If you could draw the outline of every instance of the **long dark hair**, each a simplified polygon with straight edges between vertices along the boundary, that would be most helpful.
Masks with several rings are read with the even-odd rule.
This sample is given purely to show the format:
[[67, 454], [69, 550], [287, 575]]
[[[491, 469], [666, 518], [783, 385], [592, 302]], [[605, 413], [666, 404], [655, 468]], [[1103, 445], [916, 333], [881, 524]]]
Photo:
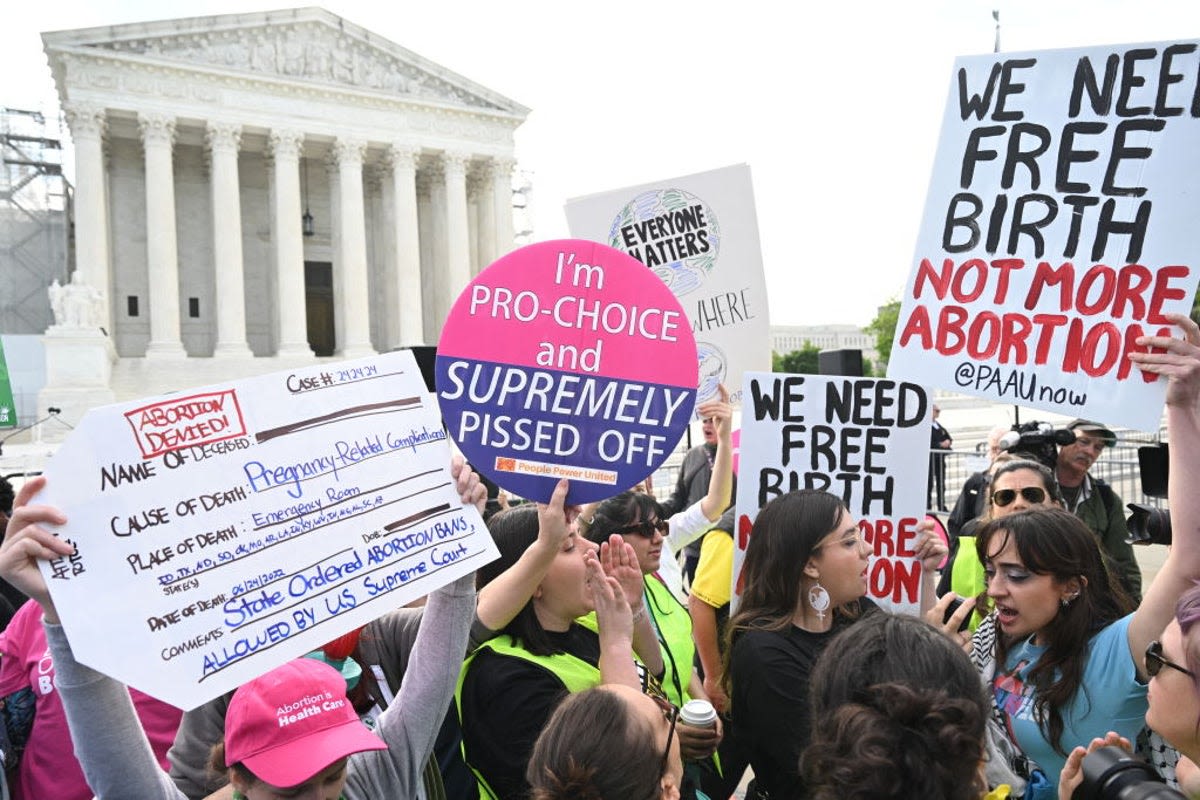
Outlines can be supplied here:
[[[517, 562], [526, 549], [537, 540], [539, 525], [536, 507], [531, 504], [524, 504], [498, 512], [490, 517], [487, 526], [500, 554], [499, 558], [481, 567], [477, 573], [477, 588], [481, 589]], [[509, 635], [525, 649], [536, 655], [551, 655], [560, 651], [540, 623], [533, 608], [533, 602], [531, 598], [501, 632]]]
[[603, 501], [595, 506], [586, 529], [586, 538], [598, 544], [608, 541], [609, 536], [619, 529], [636, 521], [646, 521], [652, 518], [661, 520], [666, 518], [664, 509], [652, 495], [627, 491]]
[[611, 690], [594, 688], [570, 695], [558, 706], [535, 743], [526, 771], [526, 779], [531, 785], [530, 800], [651, 800], [660, 796], [662, 754], [651, 726], [631, 711], [628, 702]]
[[985, 729], [989, 706], [972, 661], [947, 637], [915, 617], [874, 613], [840, 633], [816, 661], [809, 684], [814, 726], [810, 744], [802, 757], [802, 770], [817, 800], [920, 797], [932, 800], [973, 799], [982, 796], [977, 767], [984, 754]]
[[[1035, 689], [1035, 713], [1048, 740], [1059, 754], [1067, 755], [1060, 742], [1064, 728], [1062, 709], [1082, 690], [1087, 698], [1087, 690], [1082, 681], [1090, 639], [1102, 628], [1133, 611], [1133, 603], [1107, 568], [1096, 539], [1089, 528], [1073, 514], [1059, 509], [1040, 509], [1020, 512], [987, 522], [977, 533], [976, 546], [980, 563], [987, 565], [990, 556], [999, 552], [1012, 540], [1025, 569], [1035, 574], [1051, 576], [1057, 584], [1076, 579], [1080, 585], [1079, 597], [1060, 607], [1057, 614], [1038, 634], [1047, 647], [1036, 666], [1030, 671], [1027, 680]], [[997, 637], [997, 664], [1004, 664], [1011, 645], [1004, 637]]]
[[[733, 641], [744, 630], [784, 630], [790, 626], [800, 599], [802, 571], [822, 539], [835, 529], [841, 516], [849, 511], [841, 499], [825, 491], [806, 489], [786, 493], [771, 500], [759, 511], [752, 528], [742, 571], [743, 591], [738, 609], [727, 625], [723, 681], [729, 683], [729, 664]], [[836, 612], [853, 615], [853, 610], [843, 607]]]

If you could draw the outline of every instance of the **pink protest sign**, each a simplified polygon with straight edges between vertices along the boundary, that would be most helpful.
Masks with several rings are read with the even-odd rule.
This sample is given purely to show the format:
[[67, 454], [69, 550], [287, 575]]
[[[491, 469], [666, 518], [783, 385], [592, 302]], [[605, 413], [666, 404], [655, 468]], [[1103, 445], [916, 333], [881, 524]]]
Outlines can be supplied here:
[[606, 498], [625, 490], [652, 473], [671, 452], [688, 424], [695, 400], [698, 375], [696, 344], [683, 309], [671, 291], [639, 262], [616, 249], [585, 240], [558, 240], [527, 246], [497, 260], [472, 281], [455, 302], [438, 345], [436, 380], [439, 402], [449, 433], [475, 467], [513, 494], [545, 502], [562, 476], [571, 480], [570, 503], [582, 503]]

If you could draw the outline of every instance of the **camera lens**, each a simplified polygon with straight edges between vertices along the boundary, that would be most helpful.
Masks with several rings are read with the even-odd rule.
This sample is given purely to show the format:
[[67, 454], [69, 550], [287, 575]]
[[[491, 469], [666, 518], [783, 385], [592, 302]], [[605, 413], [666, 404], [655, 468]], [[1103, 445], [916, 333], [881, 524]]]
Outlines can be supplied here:
[[1134, 757], [1119, 747], [1107, 746], [1098, 749], [1084, 758], [1082, 768], [1083, 780], [1072, 796], [1073, 800], [1185, 800], [1185, 796], [1164, 784], [1160, 776], [1144, 761]]

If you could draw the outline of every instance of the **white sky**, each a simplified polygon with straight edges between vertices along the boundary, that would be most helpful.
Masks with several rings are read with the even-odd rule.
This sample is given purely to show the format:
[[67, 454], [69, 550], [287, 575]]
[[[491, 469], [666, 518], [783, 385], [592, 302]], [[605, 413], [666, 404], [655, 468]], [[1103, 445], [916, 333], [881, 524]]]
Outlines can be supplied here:
[[[901, 293], [911, 260], [954, 57], [993, 50], [992, 8], [1000, 8], [1004, 51], [1200, 38], [1200, 4], [1190, 0], [935, 0], [812, 3], [712, 0], [438, 0], [404, 3], [369, 0], [328, 0], [323, 7], [533, 109], [516, 138], [520, 167], [533, 173], [535, 240], [567, 236], [562, 202], [572, 197], [743, 162], [752, 168], [773, 324], [868, 323], [878, 305]], [[51, 110], [57, 108], [38, 32], [177, 17], [258, 11], [281, 7], [217, 0], [165, 3], [149, 0], [51, 0], [5, 4], [0, 23], [0, 105]]]

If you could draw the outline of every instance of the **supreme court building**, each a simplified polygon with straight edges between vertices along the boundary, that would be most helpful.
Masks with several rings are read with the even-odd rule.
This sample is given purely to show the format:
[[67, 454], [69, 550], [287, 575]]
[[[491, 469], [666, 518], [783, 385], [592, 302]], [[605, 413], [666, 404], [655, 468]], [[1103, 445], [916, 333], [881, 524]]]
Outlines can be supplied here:
[[[115, 400], [258, 372], [318, 356], [356, 357], [401, 346], [435, 344], [451, 302], [476, 272], [513, 247], [512, 184], [514, 132], [529, 112], [525, 107], [320, 8], [194, 18], [44, 33], [43, 41], [74, 144], [76, 167], [74, 210], [76, 283], [96, 296], [95, 322], [114, 356], [111, 380]], [[78, 319], [58, 321], [47, 334], [81, 333]]]

